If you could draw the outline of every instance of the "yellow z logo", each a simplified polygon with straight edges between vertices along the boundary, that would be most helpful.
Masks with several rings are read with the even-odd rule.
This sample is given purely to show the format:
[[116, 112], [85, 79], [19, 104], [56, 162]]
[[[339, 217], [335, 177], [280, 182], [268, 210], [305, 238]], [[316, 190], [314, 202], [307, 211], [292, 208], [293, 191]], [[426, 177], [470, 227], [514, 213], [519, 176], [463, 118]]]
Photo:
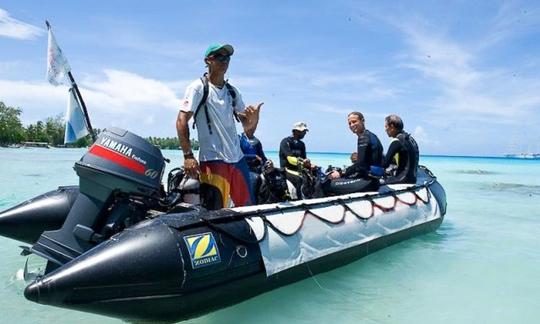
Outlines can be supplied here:
[[183, 237], [190, 255], [190, 257], [193, 269], [202, 267], [221, 262], [217, 244], [211, 232], [197, 234]]

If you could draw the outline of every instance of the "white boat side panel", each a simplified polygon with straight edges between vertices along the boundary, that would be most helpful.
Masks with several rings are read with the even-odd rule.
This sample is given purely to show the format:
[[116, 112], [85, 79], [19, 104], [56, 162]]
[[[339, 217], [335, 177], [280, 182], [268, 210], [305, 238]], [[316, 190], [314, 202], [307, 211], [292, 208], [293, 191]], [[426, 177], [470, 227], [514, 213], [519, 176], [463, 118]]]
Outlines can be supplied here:
[[246, 217], [245, 220], [247, 221], [255, 235], [258, 241], [259, 241], [263, 239], [265, 235], [266, 226], [263, 221], [260, 217], [255, 217], [249, 218], [251, 217]]
[[408, 204], [413, 204], [415, 203], [417, 199], [415, 194], [411, 192], [405, 192], [398, 195], [397, 196], [400, 201], [405, 203]]
[[386, 197], [382, 197], [374, 199], [374, 202], [378, 205], [384, 208], [393, 208], [395, 205], [395, 198], [392, 196], [388, 196]]
[[420, 189], [422, 190], [416, 191], [416, 193], [421, 200], [425, 202], [429, 200], [430, 199], [431, 193], [428, 193], [428, 190], [425, 188]]
[[[385, 212], [379, 211], [373, 216], [366, 220], [360, 218], [349, 212], [345, 213], [344, 221], [338, 224], [332, 224], [313, 216], [308, 213], [297, 232], [292, 235], [284, 235], [267, 225], [267, 236], [259, 243], [267, 275], [270, 276], [279, 272], [342, 250], [362, 244], [380, 237], [400, 231], [441, 217], [440, 212], [435, 199], [430, 199], [429, 203], [425, 204], [419, 201], [413, 206], [397, 203], [393, 209]], [[287, 215], [282, 215], [279, 219], [271, 217], [266, 218], [273, 218], [272, 225], [279, 229], [283, 228], [289, 231], [295, 226], [279, 224], [285, 221]], [[355, 202], [347, 204], [356, 214], [360, 213], [358, 208], [366, 208], [364, 203]], [[319, 216], [324, 208], [314, 208], [313, 212]], [[299, 218], [296, 214], [293, 218]]]
[[[355, 201], [347, 204], [359, 217], [364, 218], [366, 219], [371, 217], [373, 213], [373, 207], [370, 201], [366, 200], [358, 200], [360, 201]], [[351, 215], [353, 213], [347, 212]]]
[[302, 225], [304, 218], [305, 210], [297, 210], [299, 211], [282, 212], [269, 215], [266, 216], [267, 221], [273, 225], [278, 231], [286, 235], [290, 235], [295, 234], [299, 230]]
[[314, 213], [319, 217], [331, 223], [338, 223], [342, 221], [343, 221], [344, 215], [344, 207], [340, 205], [332, 205], [324, 207], [311, 211]]

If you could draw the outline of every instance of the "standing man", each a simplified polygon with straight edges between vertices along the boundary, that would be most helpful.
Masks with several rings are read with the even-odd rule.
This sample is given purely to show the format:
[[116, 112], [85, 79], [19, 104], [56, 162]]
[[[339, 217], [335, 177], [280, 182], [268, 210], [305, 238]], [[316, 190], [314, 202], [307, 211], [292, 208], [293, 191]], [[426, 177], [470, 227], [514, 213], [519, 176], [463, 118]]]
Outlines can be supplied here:
[[312, 167], [309, 158], [307, 160], [305, 143], [302, 140], [308, 131], [307, 123], [303, 122], [297, 122], [293, 124], [292, 132], [292, 136], [289, 136], [283, 139], [280, 144], [279, 156], [280, 160], [280, 167], [285, 169], [287, 180], [291, 181], [295, 188], [297, 193], [297, 198], [301, 198], [302, 175], [301, 172], [303, 168], [311, 169]]
[[[334, 171], [329, 174], [330, 182], [325, 183], [324, 190], [329, 193], [342, 194], [361, 191], [374, 190], [378, 189], [378, 180], [368, 176], [383, 176], [383, 149], [380, 141], [375, 134], [366, 129], [364, 117], [362, 113], [354, 111], [348, 114], [347, 119], [349, 129], [357, 136], [357, 147], [356, 158], [353, 162], [344, 172]], [[351, 156], [351, 162], [354, 157]]]
[[394, 163], [398, 168], [386, 179], [386, 184], [401, 183], [416, 183], [417, 177], [417, 170], [419, 162], [419, 151], [417, 143], [412, 136], [403, 130], [404, 125], [402, 119], [396, 115], [390, 115], [385, 118], [385, 130], [387, 134], [392, 140], [385, 157], [384, 164], [385, 169]]
[[[186, 90], [184, 99], [176, 123], [179, 141], [184, 154], [184, 168], [187, 174], [194, 178], [199, 177], [201, 183], [200, 188], [201, 204], [208, 209], [219, 209], [229, 206], [229, 198], [233, 201], [235, 206], [251, 205], [255, 201], [253, 191], [250, 184], [248, 167], [240, 147], [239, 137], [236, 131], [235, 119], [241, 121], [244, 130], [253, 130], [258, 122], [261, 103], [256, 106], [245, 106], [241, 96], [237, 89], [230, 85], [225, 78], [229, 63], [234, 51], [232, 45], [212, 44], [207, 49], [204, 56], [204, 61], [208, 69], [207, 73], [201, 78], [191, 83]], [[188, 121], [194, 116], [194, 126], [198, 128], [199, 152], [199, 163], [195, 158], [191, 148]]]

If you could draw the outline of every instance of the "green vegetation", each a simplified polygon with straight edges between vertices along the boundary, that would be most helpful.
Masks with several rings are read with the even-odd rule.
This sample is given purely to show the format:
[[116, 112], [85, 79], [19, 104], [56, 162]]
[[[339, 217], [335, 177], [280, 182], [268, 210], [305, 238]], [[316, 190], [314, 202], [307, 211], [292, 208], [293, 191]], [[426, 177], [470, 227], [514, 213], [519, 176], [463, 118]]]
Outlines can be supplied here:
[[1, 100], [0, 102], [0, 145], [3, 145], [17, 143], [25, 139], [25, 130], [19, 118], [22, 112], [20, 108], [9, 107], [5, 105]]
[[[25, 127], [21, 123], [20, 117], [23, 109], [7, 106], [0, 100], [0, 146], [6, 146], [12, 144], [18, 144], [22, 142], [46, 142], [50, 145], [55, 146], [63, 146], [64, 135], [65, 131], [65, 123], [62, 115], [47, 118], [45, 121], [38, 121]], [[158, 147], [164, 149], [179, 149], [178, 139], [174, 137], [161, 138], [157, 137], [148, 137], [147, 140]], [[78, 140], [77, 142], [66, 145], [68, 147], [86, 147], [92, 144], [91, 135], [87, 136]], [[192, 149], [197, 150], [199, 147], [198, 141], [191, 139]], [[99, 129], [94, 129], [97, 135], [102, 131]]]
[[[145, 139], [147, 140], [154, 145], [162, 149], [179, 149], [179, 143], [177, 138], [175, 137], [171, 138], [171, 137], [162, 138], [156, 137], [149, 137]], [[198, 150], [199, 148], [199, 144], [197, 140], [193, 139], [191, 139], [191, 145], [193, 150]]]

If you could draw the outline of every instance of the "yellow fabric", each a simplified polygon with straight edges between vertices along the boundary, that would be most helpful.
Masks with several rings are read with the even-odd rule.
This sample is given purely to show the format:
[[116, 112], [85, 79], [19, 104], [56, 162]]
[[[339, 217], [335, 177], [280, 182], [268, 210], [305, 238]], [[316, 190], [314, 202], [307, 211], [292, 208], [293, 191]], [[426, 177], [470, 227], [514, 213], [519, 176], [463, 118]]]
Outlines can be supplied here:
[[287, 159], [288, 163], [295, 166], [299, 164], [299, 161], [300, 159], [296, 157], [292, 156], [287, 156]]
[[[395, 163], [395, 164], [399, 166], [399, 152], [397, 153], [393, 156], [393, 160]], [[392, 138], [391, 143], [393, 143], [395, 141], [400, 141], [396, 138]]]
[[286, 168], [285, 167], [286, 172], [287, 172], [296, 176], [300, 176], [300, 173], [296, 171]]
[[399, 153], [396, 153], [393, 157], [394, 162], [395, 160], [396, 165], [400, 166], [399, 165]]
[[230, 206], [229, 196], [230, 198], [230, 185], [228, 181], [223, 177], [219, 175], [215, 174], [207, 173], [202, 173], [200, 176], [201, 183], [206, 183], [215, 187], [218, 188], [222, 196], [223, 207]]

